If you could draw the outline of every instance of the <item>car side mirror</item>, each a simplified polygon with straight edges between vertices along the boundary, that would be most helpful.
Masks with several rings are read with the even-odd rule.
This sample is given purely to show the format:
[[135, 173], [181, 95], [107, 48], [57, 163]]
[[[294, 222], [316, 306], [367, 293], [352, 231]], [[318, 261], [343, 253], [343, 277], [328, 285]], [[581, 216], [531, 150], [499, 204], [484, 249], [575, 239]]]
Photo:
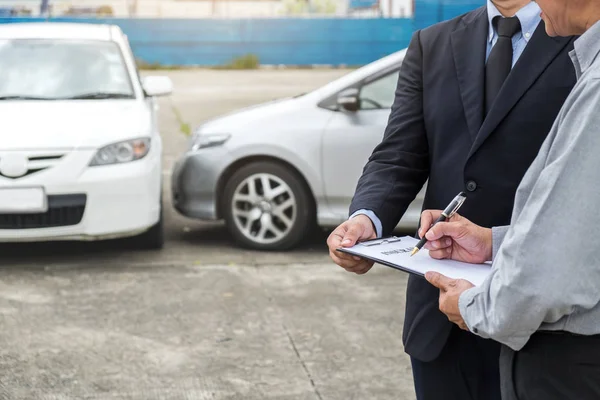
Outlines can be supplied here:
[[171, 94], [173, 90], [173, 86], [172, 82], [170, 78], [165, 76], [149, 76], [143, 78], [142, 81], [143, 89], [147, 96], [152, 97], [159, 96], [163, 96]]
[[354, 112], [359, 110], [360, 108], [359, 89], [355, 88], [348, 88], [338, 94], [337, 99], [337, 105], [342, 108], [348, 111]]

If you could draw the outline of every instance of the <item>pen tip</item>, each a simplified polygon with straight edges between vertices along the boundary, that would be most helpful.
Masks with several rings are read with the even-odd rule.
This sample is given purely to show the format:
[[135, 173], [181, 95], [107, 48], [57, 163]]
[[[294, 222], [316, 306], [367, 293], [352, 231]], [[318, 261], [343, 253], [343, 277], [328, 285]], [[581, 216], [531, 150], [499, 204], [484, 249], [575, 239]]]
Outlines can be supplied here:
[[412, 251], [410, 256], [412, 257], [413, 255], [417, 253], [419, 249], [416, 247], [412, 250]]

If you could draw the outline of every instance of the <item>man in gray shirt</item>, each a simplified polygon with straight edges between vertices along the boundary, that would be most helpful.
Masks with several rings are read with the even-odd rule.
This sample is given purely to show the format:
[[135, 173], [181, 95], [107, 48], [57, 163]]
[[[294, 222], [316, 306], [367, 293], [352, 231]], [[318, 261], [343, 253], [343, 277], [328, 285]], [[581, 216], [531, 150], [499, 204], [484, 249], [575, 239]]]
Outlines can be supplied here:
[[452, 322], [484, 338], [491, 338], [505, 345], [501, 357], [502, 398], [506, 400], [519, 399], [600, 399], [600, 73], [600, 0], [538, 0], [549, 36], [580, 35], [571, 54], [578, 81], [567, 99], [538, 155], [524, 177], [517, 191], [510, 226], [489, 229], [478, 226], [459, 216], [426, 230], [439, 215], [439, 211], [423, 211], [421, 235], [426, 234], [430, 255], [435, 258], [448, 258], [470, 262], [492, 261], [492, 273], [481, 286], [475, 287], [468, 281], [451, 279], [435, 273], [427, 273], [427, 280], [440, 289], [440, 309]]

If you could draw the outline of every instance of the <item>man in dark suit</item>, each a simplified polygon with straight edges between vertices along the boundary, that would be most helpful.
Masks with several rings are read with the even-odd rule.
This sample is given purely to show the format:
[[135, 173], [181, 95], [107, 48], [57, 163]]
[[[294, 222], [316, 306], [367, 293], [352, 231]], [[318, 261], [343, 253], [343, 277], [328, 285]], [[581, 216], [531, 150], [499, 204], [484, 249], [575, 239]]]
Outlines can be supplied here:
[[[573, 49], [573, 37], [553, 38], [546, 35], [537, 4], [528, 0], [495, 0], [480, 8], [461, 16], [414, 33], [400, 71], [395, 100], [383, 140], [374, 150], [358, 183], [351, 207], [351, 218], [334, 230], [327, 240], [332, 260], [349, 271], [363, 275], [373, 266], [371, 262], [337, 252], [340, 246], [349, 247], [359, 241], [390, 235], [407, 208], [428, 179], [423, 209], [444, 209], [459, 192], [466, 191], [468, 199], [461, 208], [461, 214], [478, 225], [487, 227], [509, 225], [516, 188], [536, 155], [564, 101], [575, 83], [575, 72], [568, 52]], [[419, 400], [501, 399], [498, 367], [499, 343], [480, 338], [453, 325], [438, 309], [439, 291], [424, 279], [410, 276], [408, 283], [403, 339], [406, 351], [411, 357], [416, 394]]]

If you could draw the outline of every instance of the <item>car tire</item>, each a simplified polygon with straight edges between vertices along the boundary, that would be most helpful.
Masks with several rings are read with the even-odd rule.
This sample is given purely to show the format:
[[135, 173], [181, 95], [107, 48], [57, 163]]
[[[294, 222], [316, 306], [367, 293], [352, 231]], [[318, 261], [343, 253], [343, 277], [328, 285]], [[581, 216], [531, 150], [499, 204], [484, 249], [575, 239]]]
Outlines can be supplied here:
[[140, 249], [147, 250], [161, 250], [164, 246], [164, 220], [162, 199], [161, 198], [160, 207], [159, 218], [158, 222], [149, 228], [148, 230], [134, 238], [135, 246]]
[[[294, 171], [282, 164], [270, 161], [260, 161], [245, 165], [235, 172], [226, 183], [223, 193], [222, 204], [223, 216], [227, 227], [237, 244], [246, 248], [258, 250], [288, 250], [297, 246], [306, 238], [307, 234], [315, 225], [315, 206], [309, 189], [301, 177]], [[254, 185], [254, 195], [251, 191], [250, 185]], [[265, 192], [265, 185], [269, 186]]]

